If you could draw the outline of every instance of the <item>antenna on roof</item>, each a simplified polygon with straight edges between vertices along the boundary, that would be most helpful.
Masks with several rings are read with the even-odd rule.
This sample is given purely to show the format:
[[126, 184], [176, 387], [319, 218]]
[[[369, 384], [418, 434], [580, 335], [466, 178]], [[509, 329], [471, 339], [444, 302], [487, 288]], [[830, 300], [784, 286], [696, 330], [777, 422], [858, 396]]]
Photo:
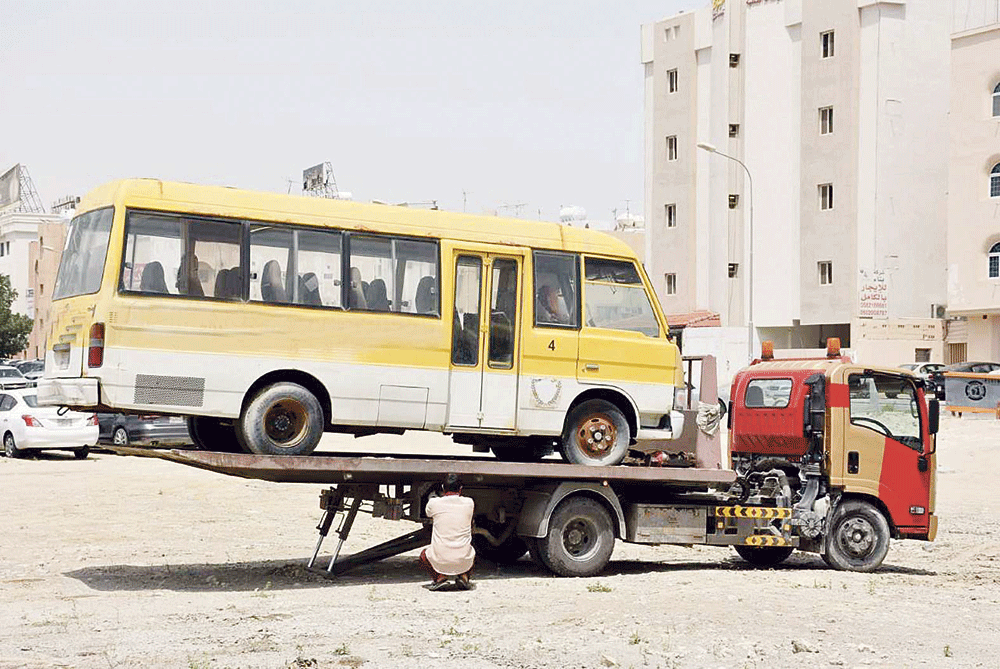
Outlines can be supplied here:
[[336, 199], [349, 199], [349, 195], [338, 190], [331, 163], [328, 161], [303, 170], [302, 183], [302, 192], [308, 196]]

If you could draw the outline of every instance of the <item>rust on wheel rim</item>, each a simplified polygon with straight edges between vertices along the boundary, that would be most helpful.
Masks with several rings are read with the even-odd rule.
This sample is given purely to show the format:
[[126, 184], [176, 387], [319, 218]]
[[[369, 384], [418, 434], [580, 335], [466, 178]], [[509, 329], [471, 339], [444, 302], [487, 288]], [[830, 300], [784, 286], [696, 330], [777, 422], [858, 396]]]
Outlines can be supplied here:
[[267, 436], [281, 448], [290, 448], [295, 446], [305, 437], [308, 412], [302, 403], [293, 399], [286, 398], [274, 402], [266, 411], [264, 417], [264, 429]]
[[601, 457], [607, 455], [614, 447], [617, 441], [617, 429], [609, 417], [602, 415], [595, 415], [587, 418], [580, 423], [576, 432], [576, 441], [578, 449], [590, 457]]

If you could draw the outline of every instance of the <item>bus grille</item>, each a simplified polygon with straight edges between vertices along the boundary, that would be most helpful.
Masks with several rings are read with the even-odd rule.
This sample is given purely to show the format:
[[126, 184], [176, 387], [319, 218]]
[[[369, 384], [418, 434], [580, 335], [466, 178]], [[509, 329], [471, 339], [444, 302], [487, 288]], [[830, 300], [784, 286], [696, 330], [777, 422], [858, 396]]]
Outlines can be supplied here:
[[163, 376], [138, 374], [136, 378], [134, 398], [134, 404], [170, 405], [198, 407], [203, 405], [205, 379], [193, 377]]

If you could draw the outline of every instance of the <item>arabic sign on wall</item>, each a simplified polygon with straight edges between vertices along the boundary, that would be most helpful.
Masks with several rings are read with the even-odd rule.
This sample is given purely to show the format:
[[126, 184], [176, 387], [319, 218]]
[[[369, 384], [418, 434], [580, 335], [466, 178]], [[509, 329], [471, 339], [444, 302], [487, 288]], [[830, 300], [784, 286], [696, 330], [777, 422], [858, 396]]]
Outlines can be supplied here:
[[725, 4], [726, 0], [712, 0], [712, 14], [713, 20], [719, 18], [724, 15], [725, 11]]
[[0, 177], [0, 209], [20, 202], [20, 165], [18, 164], [9, 170]]
[[859, 269], [859, 318], [873, 318], [884, 319], [888, 318], [888, 288], [884, 270], [878, 269], [873, 270]]

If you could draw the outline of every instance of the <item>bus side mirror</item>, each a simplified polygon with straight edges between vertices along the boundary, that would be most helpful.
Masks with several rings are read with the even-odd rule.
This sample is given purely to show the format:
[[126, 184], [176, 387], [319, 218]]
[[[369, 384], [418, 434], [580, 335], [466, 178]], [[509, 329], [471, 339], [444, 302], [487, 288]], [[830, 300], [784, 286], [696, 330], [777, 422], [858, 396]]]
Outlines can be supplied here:
[[931, 399], [928, 404], [928, 432], [932, 435], [937, 434], [939, 427], [939, 401], [936, 399]]

